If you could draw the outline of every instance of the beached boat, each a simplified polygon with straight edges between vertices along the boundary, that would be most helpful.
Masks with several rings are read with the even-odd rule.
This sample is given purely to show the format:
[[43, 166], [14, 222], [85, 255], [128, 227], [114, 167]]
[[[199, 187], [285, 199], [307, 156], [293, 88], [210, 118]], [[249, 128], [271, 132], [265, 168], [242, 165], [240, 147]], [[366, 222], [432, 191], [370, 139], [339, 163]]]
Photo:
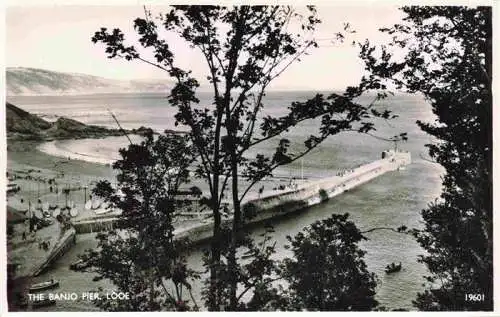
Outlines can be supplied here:
[[34, 284], [29, 288], [29, 292], [32, 293], [55, 288], [59, 287], [59, 281], [55, 280], [52, 279], [52, 280], [47, 281], [35, 284]]
[[101, 208], [104, 209], [108, 209], [110, 204], [108, 203], [110, 202], [105, 201], [101, 204]]
[[94, 213], [97, 215], [105, 214], [112, 211], [112, 209], [108, 209], [100, 208], [101, 209], [94, 210]]
[[42, 205], [42, 211], [44, 212], [48, 212], [49, 210], [49, 204], [48, 202], [44, 202]]
[[74, 217], [78, 216], [79, 212], [78, 212], [77, 208], [72, 208], [69, 212], [69, 213], [71, 217]]
[[92, 200], [88, 200], [85, 204], [85, 209], [90, 210], [92, 206]]
[[43, 219], [44, 217], [44, 216], [41, 209], [35, 209], [34, 214], [35, 217], [39, 219]]
[[53, 217], [57, 217], [61, 212], [61, 210], [58, 206], [53, 212], [53, 214], [52, 212]]
[[55, 305], [57, 300], [51, 299], [46, 298], [42, 300], [36, 300], [32, 302], [32, 307], [35, 308], [48, 306]]
[[386, 266], [385, 270], [386, 274], [389, 274], [401, 271], [402, 267], [401, 261], [397, 266], [395, 263], [391, 263], [391, 264]]
[[7, 186], [7, 193], [15, 193], [19, 191], [20, 189], [20, 188], [17, 184], [13, 183], [9, 183]]
[[101, 205], [101, 201], [98, 199], [92, 201], [91, 209], [98, 209]]
[[40, 223], [44, 226], [49, 226], [53, 224], [54, 223], [54, 219], [50, 218], [42, 218], [44, 219], [40, 219]]

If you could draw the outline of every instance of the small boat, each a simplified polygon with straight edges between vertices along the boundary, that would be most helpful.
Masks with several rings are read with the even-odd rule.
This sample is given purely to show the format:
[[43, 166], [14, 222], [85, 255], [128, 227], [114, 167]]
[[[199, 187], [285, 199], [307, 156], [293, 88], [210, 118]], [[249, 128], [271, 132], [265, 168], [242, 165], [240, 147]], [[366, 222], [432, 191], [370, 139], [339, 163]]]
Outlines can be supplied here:
[[94, 213], [97, 215], [105, 214], [112, 211], [111, 209], [105, 209], [101, 208], [97, 210], [94, 210]]
[[49, 306], [54, 305], [56, 304], [56, 300], [52, 299], [45, 298], [45, 299], [40, 300], [36, 300], [32, 302], [32, 306], [33, 308]]
[[49, 210], [49, 204], [48, 202], [44, 202], [42, 205], [42, 211], [44, 212], [48, 212]]
[[56, 288], [59, 286], [59, 281], [55, 280], [52, 279], [52, 280], [35, 284], [32, 285], [29, 289], [29, 293], [32, 293], [41, 291], [49, 289]]
[[54, 222], [55, 221], [51, 218], [44, 218], [39, 220], [41, 221], [40, 222], [42, 226], [49, 226], [53, 224]]
[[71, 217], [74, 217], [78, 216], [79, 212], [78, 212], [77, 208], [72, 208], [69, 212], [69, 213]]
[[92, 200], [88, 200], [85, 204], [85, 209], [90, 210], [92, 206]]
[[70, 269], [72, 270], [83, 269], [87, 267], [88, 266], [82, 259], [78, 259], [78, 260], [70, 264]]
[[98, 199], [92, 201], [91, 209], [98, 209], [100, 207], [101, 203], [102, 202]]
[[105, 201], [101, 204], [101, 208], [104, 209], [108, 209], [109, 205], [110, 205], [109, 202]]
[[389, 274], [401, 271], [402, 267], [401, 261], [397, 266], [394, 262], [389, 265], [386, 266], [385, 270], [386, 274]]
[[43, 213], [42, 213], [41, 209], [36, 209], [34, 213], [35, 217], [39, 219], [43, 219], [44, 217]]
[[58, 216], [61, 212], [61, 210], [58, 206], [53, 212], [53, 214], [52, 214], [54, 218]]
[[116, 193], [118, 197], [123, 198], [126, 196], [124, 192], [120, 189], [118, 189]]

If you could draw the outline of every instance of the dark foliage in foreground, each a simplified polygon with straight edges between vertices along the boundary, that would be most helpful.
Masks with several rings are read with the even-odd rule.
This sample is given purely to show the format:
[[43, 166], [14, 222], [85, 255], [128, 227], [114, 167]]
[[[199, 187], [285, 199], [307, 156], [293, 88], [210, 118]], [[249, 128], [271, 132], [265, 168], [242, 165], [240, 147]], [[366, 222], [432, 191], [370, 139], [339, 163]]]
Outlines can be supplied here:
[[[109, 58], [120, 58], [144, 62], [164, 71], [176, 82], [167, 100], [177, 110], [175, 123], [189, 128], [189, 137], [197, 153], [196, 175], [206, 181], [209, 192], [203, 200], [213, 212], [213, 236], [207, 264], [210, 276], [205, 301], [209, 310], [238, 310], [243, 296], [237, 290], [254, 284], [240, 278], [237, 251], [250, 247], [241, 241], [247, 241], [243, 229], [245, 223], [242, 208], [245, 197], [252, 187], [265, 177], [270, 176], [277, 167], [288, 164], [311, 152], [329, 137], [347, 131], [369, 133], [375, 129], [372, 119], [376, 117], [389, 119], [393, 117], [389, 111], [379, 112], [371, 106], [384, 95], [380, 95], [369, 105], [358, 104], [352, 100], [368, 90], [380, 87], [380, 83], [365, 79], [362, 86], [348, 89], [345, 94], [315, 95], [303, 102], [296, 102], [282, 106], [287, 110], [282, 116], [265, 116], [262, 111], [265, 106], [265, 91], [271, 82], [318, 45], [314, 39], [314, 30], [320, 21], [314, 6], [307, 6], [301, 11], [289, 6], [173, 6], [169, 12], [155, 17], [145, 9], [145, 18], [137, 18], [134, 22], [140, 45], [155, 57], [149, 59], [134, 46], [129, 46], [121, 30], [102, 28], [93, 35], [92, 42], [104, 44]], [[170, 44], [161, 35], [166, 31], [201, 53], [208, 67], [207, 79], [213, 91], [212, 105], [201, 105], [196, 93], [200, 84], [190, 71], [179, 68]], [[288, 140], [282, 135], [306, 120], [318, 120], [318, 130], [303, 140]], [[264, 142], [277, 145], [272, 153], [260, 153], [250, 156], [249, 151]], [[224, 227], [222, 219], [230, 210], [233, 216], [230, 228]], [[222, 204], [227, 195], [231, 201], [231, 210]], [[241, 178], [246, 180], [251, 184], [242, 188]], [[226, 240], [227, 229], [231, 239]]]
[[187, 168], [192, 160], [192, 153], [185, 136], [164, 134], [155, 138], [151, 131], [145, 134], [145, 140], [139, 144], [132, 144], [126, 149], [119, 150], [122, 158], [112, 166], [119, 171], [117, 179], [119, 192], [106, 181], [101, 181], [94, 189], [93, 194], [102, 197], [122, 211], [115, 229], [97, 234], [98, 245], [96, 250], [87, 250], [81, 257], [85, 263], [80, 270], [95, 272], [97, 277], [93, 280], [108, 279], [117, 287], [116, 291], [130, 293], [130, 300], [117, 300], [102, 298], [95, 303], [105, 311], [132, 311], [185, 310], [189, 307], [196, 308], [196, 302], [187, 303], [184, 299], [183, 290], [191, 295], [191, 287], [189, 280], [198, 276], [186, 267], [184, 255], [187, 242], [174, 240], [172, 221], [181, 208], [190, 208], [190, 202], [178, 197], [179, 186], [188, 182]]
[[365, 254], [358, 246], [358, 242], [365, 238], [353, 222], [347, 220], [348, 214], [334, 215], [327, 219], [315, 222], [293, 238], [288, 237], [294, 257], [285, 261], [285, 277], [290, 286], [288, 294], [291, 307], [295, 310], [303, 309], [325, 311], [369, 311], [377, 307], [378, 303], [374, 298], [377, 284], [375, 274], [368, 271], [363, 258]]
[[[410, 91], [422, 93], [430, 103], [438, 121], [434, 123], [417, 122], [422, 130], [435, 137], [438, 141], [428, 145], [430, 156], [446, 170], [443, 180], [443, 191], [440, 198], [422, 212], [426, 228], [413, 231], [419, 243], [428, 253], [420, 258], [431, 272], [426, 290], [418, 296], [415, 306], [423, 310], [493, 310], [493, 304], [492, 149], [492, 7], [458, 7], [406, 7], [402, 9], [406, 14], [405, 23], [383, 30], [394, 36], [392, 45], [381, 49], [382, 55], [376, 55], [377, 50], [366, 43], [363, 47], [362, 57], [376, 78], [390, 80], [400, 88], [404, 87]], [[391, 53], [393, 48], [408, 50], [404, 60], [394, 62]]]

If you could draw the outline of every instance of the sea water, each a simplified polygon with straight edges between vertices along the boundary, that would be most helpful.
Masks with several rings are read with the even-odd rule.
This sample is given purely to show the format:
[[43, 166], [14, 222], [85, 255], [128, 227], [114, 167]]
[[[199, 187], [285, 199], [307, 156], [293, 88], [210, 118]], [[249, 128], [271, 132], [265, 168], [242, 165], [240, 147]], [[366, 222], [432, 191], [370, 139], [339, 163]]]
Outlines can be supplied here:
[[[429, 161], [425, 144], [433, 142], [432, 138], [420, 130], [415, 121], [432, 122], [435, 118], [429, 105], [420, 96], [398, 95], [376, 103], [377, 110], [389, 109], [399, 116], [391, 121], [377, 120], [375, 135], [387, 138], [406, 131], [409, 141], [397, 145], [401, 148], [411, 152], [413, 162], [405, 170], [388, 173], [325, 203], [311, 208], [296, 216], [274, 222], [274, 238], [277, 242], [277, 259], [291, 255], [284, 247], [287, 235], [294, 235], [313, 222], [327, 217], [334, 213], [347, 213], [360, 229], [367, 230], [376, 227], [422, 227], [420, 211], [440, 195], [442, 167]], [[159, 131], [175, 128], [175, 108], [169, 106], [165, 96], [160, 94], [108, 94], [104, 95], [23, 97], [7, 97], [8, 101], [26, 110], [53, 120], [62, 115], [89, 124], [95, 124], [117, 128], [110, 111], [116, 116], [123, 127], [129, 129], [145, 126]], [[360, 244], [367, 253], [365, 257], [369, 270], [376, 273], [379, 279], [377, 298], [382, 305], [391, 308], [413, 309], [411, 302], [422, 289], [423, 276], [428, 274], [424, 265], [416, 261], [424, 252], [411, 236], [384, 230], [367, 233], [368, 240]], [[333, 136], [305, 158], [277, 171], [278, 175], [297, 177], [317, 178], [333, 175], [339, 170], [348, 169], [379, 158], [382, 151], [395, 145], [371, 136], [350, 132]], [[71, 140], [57, 141], [45, 146], [42, 150], [61, 156], [78, 154], [85, 160], [107, 162], [116, 159], [118, 150], [129, 142], [123, 136], [93, 140]], [[69, 271], [68, 266], [84, 249], [95, 246], [95, 240], [90, 235], [81, 235], [78, 244], [50, 270], [38, 279], [43, 280], [52, 275], [61, 280], [60, 291], [83, 292], [95, 289], [99, 286], [112, 287], [106, 281], [92, 282], [91, 275]], [[284, 114], [292, 101], [308, 99], [314, 92], [269, 92], [264, 103], [264, 115], [278, 116]], [[308, 121], [300, 125], [283, 136], [291, 140], [291, 150], [298, 150], [308, 136], [318, 132], [318, 121]], [[79, 302], [63, 302], [49, 309], [62, 310], [89, 310], [90, 306]], [[392, 262], [402, 262], [403, 269], [399, 274], [386, 275], [383, 267]], [[250, 155], [263, 151], [270, 153], [280, 139], [260, 144]], [[196, 251], [189, 257], [189, 264], [195, 269], [201, 269], [201, 251]], [[210, 95], [201, 94], [201, 105], [211, 104]], [[358, 101], [365, 104], [371, 102], [371, 96]], [[261, 230], [255, 229], [254, 238], [259, 237]], [[199, 298], [199, 290], [194, 295]]]

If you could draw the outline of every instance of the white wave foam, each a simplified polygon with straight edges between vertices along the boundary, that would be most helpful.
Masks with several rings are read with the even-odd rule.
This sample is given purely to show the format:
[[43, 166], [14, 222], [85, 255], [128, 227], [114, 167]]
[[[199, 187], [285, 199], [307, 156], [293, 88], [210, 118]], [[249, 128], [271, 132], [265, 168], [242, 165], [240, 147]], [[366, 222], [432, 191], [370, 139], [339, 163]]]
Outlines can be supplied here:
[[94, 155], [89, 153], [84, 153], [72, 151], [68, 149], [70, 147], [63, 147], [59, 146], [58, 141], [50, 141], [42, 144], [37, 147], [38, 150], [47, 154], [54, 156], [63, 158], [80, 160], [107, 165], [111, 164], [116, 160], [109, 157], [101, 156]]

